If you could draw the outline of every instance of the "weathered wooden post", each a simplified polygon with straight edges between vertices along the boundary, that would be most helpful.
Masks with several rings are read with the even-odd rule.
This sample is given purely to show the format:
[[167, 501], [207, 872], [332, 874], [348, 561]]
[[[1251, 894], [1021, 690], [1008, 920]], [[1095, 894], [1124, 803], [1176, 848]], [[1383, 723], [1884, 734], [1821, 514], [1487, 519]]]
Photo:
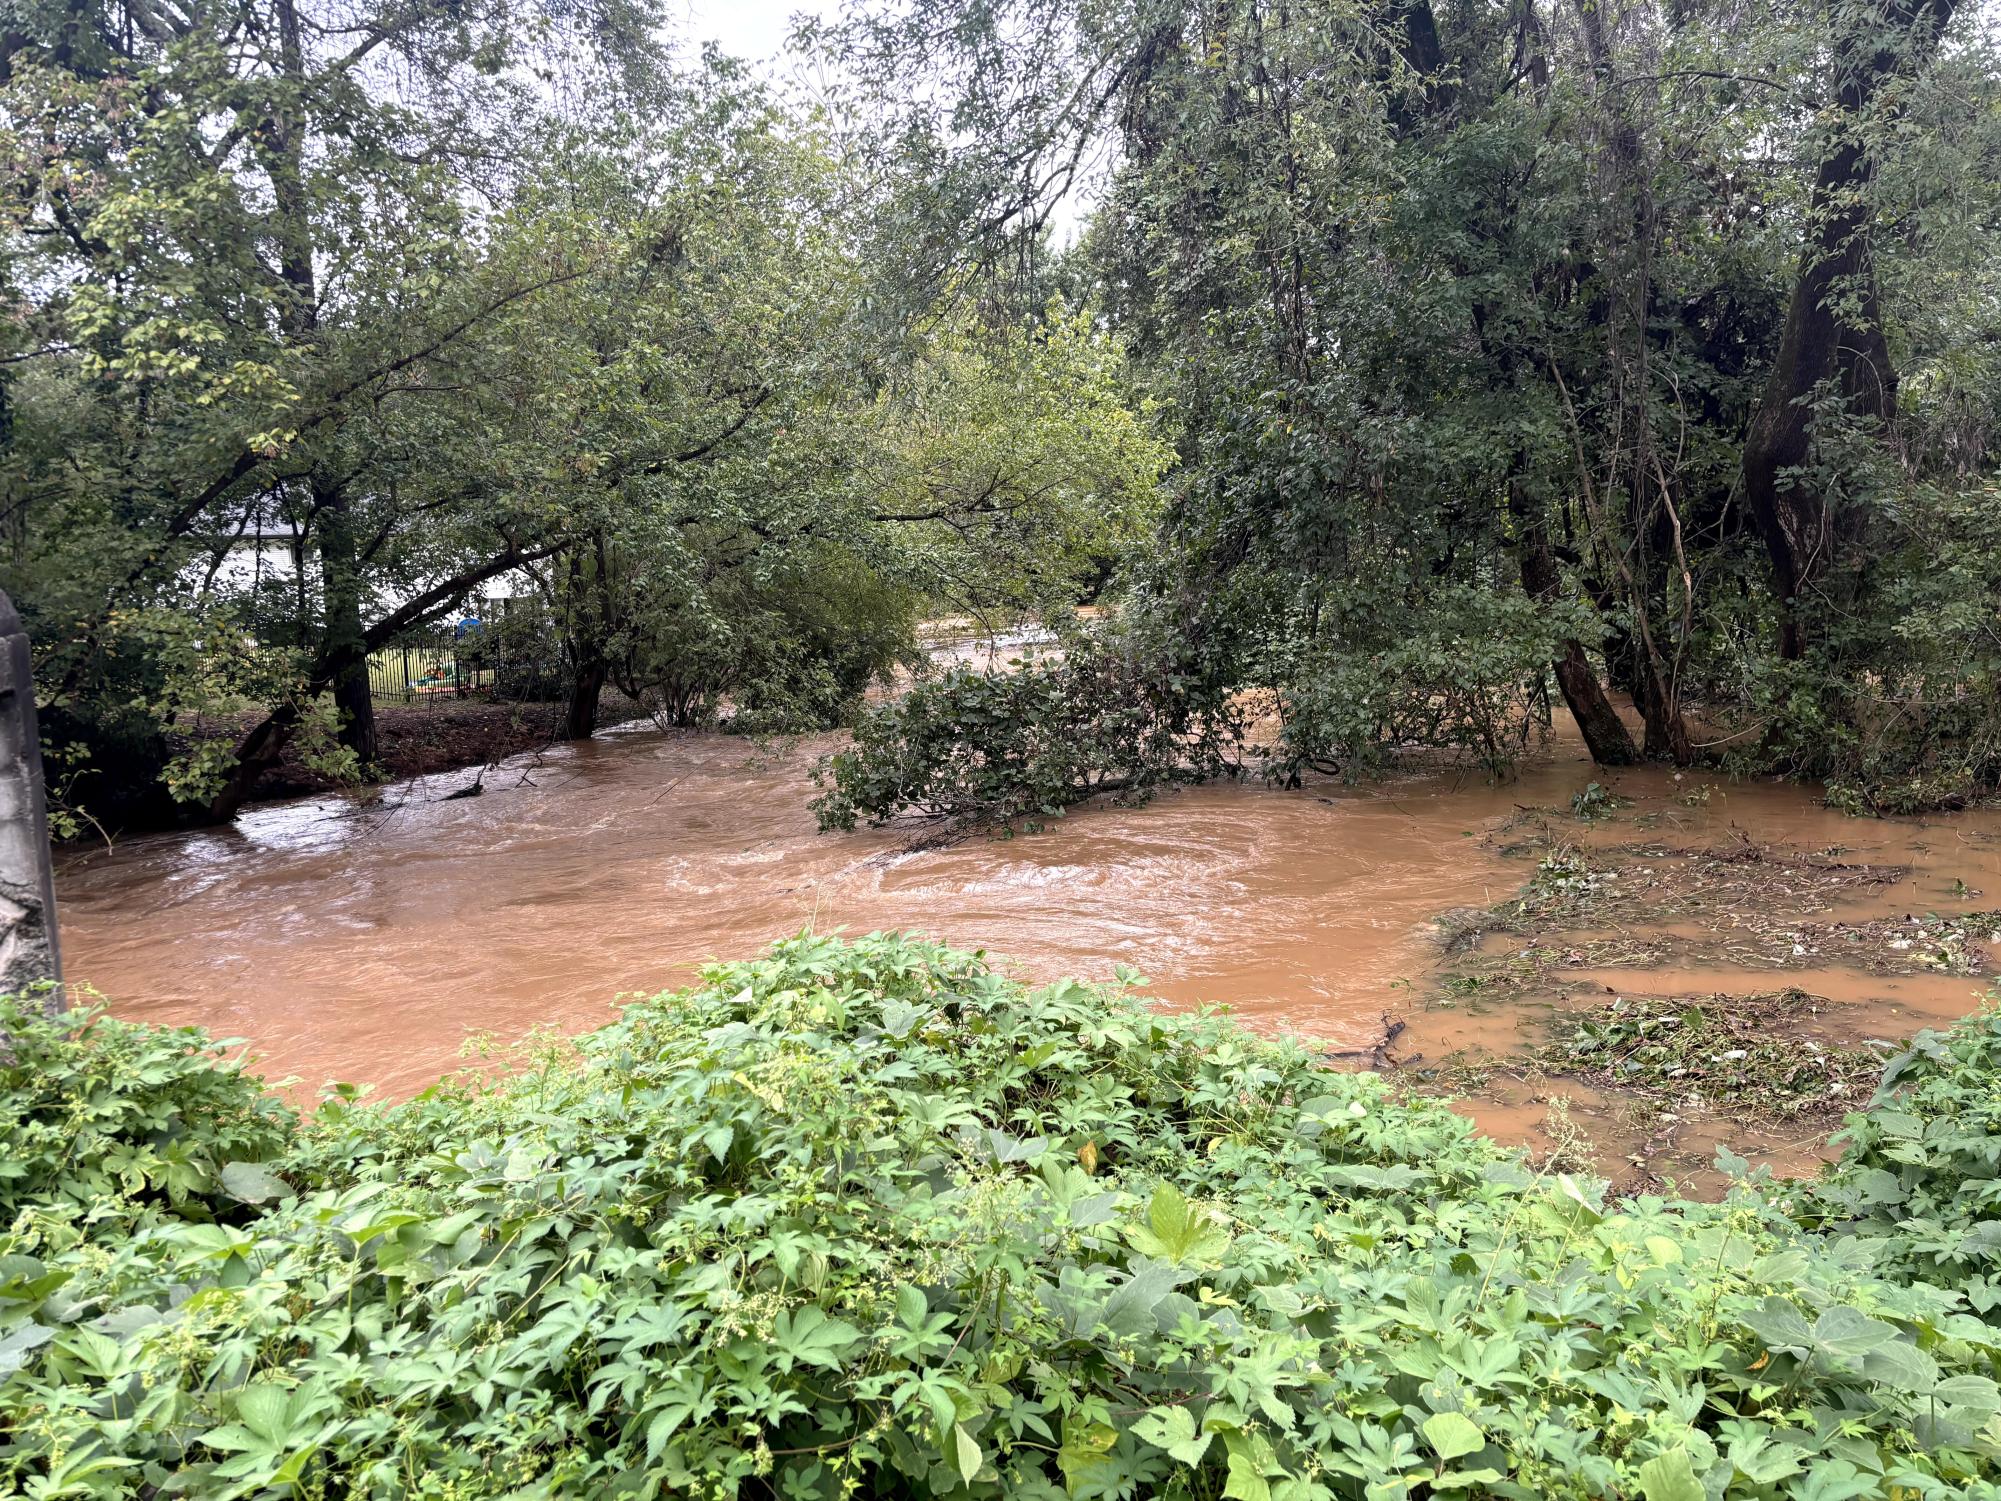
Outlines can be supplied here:
[[[38, 982], [61, 980], [60, 955], [43, 779], [29, 643], [12, 602], [0, 590], [0, 993], [21, 994]], [[48, 1010], [61, 1010], [60, 987], [48, 992]]]

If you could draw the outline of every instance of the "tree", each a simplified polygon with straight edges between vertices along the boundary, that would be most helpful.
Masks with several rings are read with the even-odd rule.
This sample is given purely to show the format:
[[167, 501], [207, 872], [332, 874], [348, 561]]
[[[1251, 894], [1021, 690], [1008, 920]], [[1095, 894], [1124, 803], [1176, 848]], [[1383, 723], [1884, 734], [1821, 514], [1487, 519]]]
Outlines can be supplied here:
[[[1899, 109], [1893, 85], [1926, 65], [1956, 9], [1955, 0], [1841, 0], [1830, 8], [1831, 106], [1823, 129], [1798, 270], [1764, 392], [1744, 444], [1742, 482], [1771, 560], [1775, 586], [1782, 600], [1781, 651], [1788, 659], [1803, 656], [1809, 633], [1802, 613], [1832, 573], [1838, 548], [1860, 541], [1867, 517], [1824, 480], [1810, 477], [1816, 425], [1830, 416], [1860, 421], [1886, 440], [1896, 419], [1898, 377], [1876, 265], [1871, 187], [1887, 130], [1894, 129]], [[1823, 412], [1820, 399], [1830, 393], [1839, 400], [1839, 413]]]
[[[452, 608], [468, 588], [549, 549], [539, 518], [482, 508], [483, 540], [462, 529], [455, 556], [373, 621], [366, 619], [397, 530], [374, 445], [391, 412], [442, 394], [426, 377], [539, 293], [590, 273], [606, 248], [557, 232], [501, 243], [517, 148], [548, 144], [550, 56], [622, 81], [641, 75], [652, 54], [649, 13], [611, 2], [535, 17], [508, 6], [313, 5], [275, 0], [248, 6], [64, 5], [24, 13], [0, 49], [11, 182], [4, 256], [11, 321], [8, 482], [20, 530], [10, 576], [35, 618], [62, 760], [78, 773], [92, 750], [149, 743], [141, 761], [165, 759], [160, 727], [209, 695], [246, 691], [273, 704], [227, 770], [212, 759], [169, 773], [180, 794], [232, 809], [324, 690], [332, 691], [350, 758], [365, 762], [374, 751], [364, 658], [388, 634]], [[238, 598], [220, 567], [233, 540], [268, 518], [288, 523], [312, 558], [286, 629], [265, 633], [231, 680], [208, 672], [215, 636], [268, 625], [273, 602]], [[419, 505], [443, 511], [452, 501], [435, 489]], [[458, 477], [461, 500], [486, 493]]]
[[[1949, 8], [1628, 6], [1525, 0], [1486, 10], [1399, 0], [1346, 10], [1259, 0], [1102, 6], [1006, 0], [965, 8], [919, 3], [848, 27], [840, 44], [895, 130], [945, 156], [933, 212], [973, 243], [975, 268], [1025, 257], [1050, 184], [1069, 185], [1072, 162], [1099, 159], [1101, 192], [1067, 277], [1097, 298], [1175, 423], [1178, 454], [1156, 559], [1135, 577], [1148, 610], [1173, 614], [1183, 665], [1218, 682], [1271, 690], [1306, 762], [1370, 763], [1384, 734], [1487, 744], [1441, 702], [1534, 704], [1552, 677], [1597, 759], [1690, 761], [1732, 746], [1737, 757], [1822, 775], [1886, 774], [1901, 753], [1991, 778], [1990, 738], [1958, 706], [1994, 702], [1975, 590], [1922, 675], [1906, 671], [1895, 624], [1930, 516], [1995, 459], [1972, 382], [1983, 338], [1947, 327], [1926, 304], [1942, 294], [1991, 339], [1993, 306], [1945, 287], [1992, 260], [1997, 176], [1990, 127], [2001, 71], [1985, 38], [1949, 26]], [[1926, 369], [1926, 412], [1886, 425], [1889, 384], [1863, 400], [1862, 375], [1888, 382], [1894, 358]], [[1841, 628], [1799, 675], [1801, 577]], [[1606, 683], [1630, 693], [1646, 730], [1638, 748], [1612, 706]], [[1724, 733], [1699, 745], [1684, 709], [1693, 700]], [[1821, 535], [1877, 538], [1869, 548], [1814, 547]], [[1908, 714], [1937, 733], [1880, 735]], [[1450, 676], [1423, 669], [1433, 642]], [[1327, 712], [1344, 695], [1370, 713]], [[1888, 211], [1897, 233], [1866, 233]]]
[[[1078, 315], [1053, 305], [1038, 322], [990, 330], [955, 312], [909, 334], [904, 355], [873, 359], [881, 374], [875, 392], [855, 391], [849, 339], [750, 319], [730, 366], [740, 396], [706, 418], [717, 443], [679, 435], [671, 466], [604, 456], [617, 504], [549, 577], [576, 664], [565, 732], [588, 735], [606, 682], [684, 723], [709, 720], [729, 695], [741, 724], [828, 726], [849, 716], [870, 681], [916, 653], [914, 625], [920, 602], [984, 614], [1074, 603], [1084, 578], [1141, 531], [1155, 507], [1155, 483], [1168, 458], [1145, 413], [1127, 403], [1122, 350]], [[765, 295], [785, 287], [784, 307], [858, 307], [855, 263], [841, 256], [809, 287], [774, 262], [743, 279]], [[707, 302], [693, 323], [715, 335], [732, 327], [723, 303]]]
[[[913, 644], [913, 613], [924, 598], [1021, 606], [1094, 564], [1150, 501], [1159, 447], [1126, 403], [1118, 349], [1067, 312], [1030, 324], [985, 321], [959, 299], [919, 307], [864, 255], [881, 203], [819, 122], [789, 113], [724, 58], [672, 73], [653, 48], [649, 14], [610, 3], [538, 18], [508, 8], [351, 8], [272, 0], [243, 9], [73, 9], [8, 42], [8, 148], [24, 182], [5, 241], [19, 346], [6, 370], [15, 437], [3, 473], [30, 520], [9, 575], [35, 610], [72, 792], [103, 807], [112, 787], [162, 779], [175, 798], [226, 819], [300, 736], [328, 767], [365, 777], [376, 755], [368, 655], [454, 610], [490, 580], [538, 581], [562, 635], [570, 668], [564, 732], [589, 735], [606, 685], [706, 718], [730, 695], [744, 723], [831, 723]], [[291, 540], [300, 564], [282, 585], [246, 584], [228, 562], [238, 539], [273, 531]], [[187, 715], [247, 703], [261, 710], [239, 742], [170, 743]]]

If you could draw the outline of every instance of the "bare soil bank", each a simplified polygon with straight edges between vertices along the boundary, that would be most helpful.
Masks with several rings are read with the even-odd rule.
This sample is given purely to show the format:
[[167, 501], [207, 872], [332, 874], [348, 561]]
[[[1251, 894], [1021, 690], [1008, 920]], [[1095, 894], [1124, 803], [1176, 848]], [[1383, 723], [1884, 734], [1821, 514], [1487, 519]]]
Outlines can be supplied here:
[[[496, 703], [478, 699], [442, 698], [407, 706], [381, 706], [376, 709], [379, 765], [383, 781], [394, 782], [465, 768], [492, 765], [513, 756], [553, 745], [562, 721], [563, 705], [551, 703]], [[341, 790], [339, 782], [307, 764], [301, 747], [294, 742], [258, 785], [254, 797], [260, 801], [316, 795]], [[205, 737], [241, 739], [260, 717], [252, 713], [237, 721], [211, 722], [195, 732]], [[601, 715], [607, 723], [640, 711], [608, 694]]]

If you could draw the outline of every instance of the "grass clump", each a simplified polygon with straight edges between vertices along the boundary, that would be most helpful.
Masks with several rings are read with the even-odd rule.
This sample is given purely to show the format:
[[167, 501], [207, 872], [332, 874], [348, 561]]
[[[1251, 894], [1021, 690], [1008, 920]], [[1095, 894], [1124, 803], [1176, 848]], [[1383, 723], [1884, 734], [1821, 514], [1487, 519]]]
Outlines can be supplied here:
[[[38, 1497], [1140, 1497], [1282, 1501], [1412, 1497], [1997, 1496], [2000, 1330], [1988, 1321], [2000, 1251], [1991, 1148], [2001, 1021], [1985, 1016], [1901, 1059], [1895, 1099], [1854, 1122], [1852, 1155], [1826, 1188], [1744, 1186], [1724, 1205], [1604, 1201], [1591, 1183], [1536, 1175], [1438, 1104], [1394, 1102], [1375, 1076], [1327, 1073], [1303, 1047], [1253, 1037], [1223, 1015], [1161, 1013], [1117, 989], [1021, 987], [972, 954], [882, 936], [798, 939], [629, 1010], [620, 1022], [491, 1085], [454, 1084], [390, 1109], [331, 1099], [314, 1118], [173, 1192], [77, 1161], [12, 1196], [0, 1267], [0, 1491]], [[0, 1069], [0, 1111], [47, 1120], [100, 1090], [102, 1031], [73, 1036], [16, 1014], [44, 1077]], [[177, 1142], [211, 1158], [240, 1147], [193, 1112], [154, 1111], [84, 1145], [90, 1159]], [[274, 1121], [251, 1080], [219, 1071], [173, 1087], [228, 1095], [223, 1120]], [[212, 1066], [192, 1034], [145, 1034], [181, 1068]]]
[[1569, 1035], [1531, 1050], [1528, 1063], [1544, 1071], [1639, 1095], [1659, 1106], [1717, 1107], [1737, 1119], [1760, 1124], [1818, 1123], [1830, 1127], [1870, 1094], [1883, 1066], [1883, 1055], [1866, 1046], [1819, 1042], [1799, 1034], [1798, 1021], [1825, 1005], [1817, 996], [1793, 988], [1741, 997], [1723, 993], [1697, 998], [1621, 996], [1565, 1018], [1573, 1024]]

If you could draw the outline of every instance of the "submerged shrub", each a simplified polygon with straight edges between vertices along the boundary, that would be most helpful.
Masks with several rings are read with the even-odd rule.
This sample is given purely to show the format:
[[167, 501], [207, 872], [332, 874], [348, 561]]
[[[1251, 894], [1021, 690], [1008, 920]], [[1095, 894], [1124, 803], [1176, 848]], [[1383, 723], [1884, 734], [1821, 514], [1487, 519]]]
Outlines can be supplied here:
[[1591, 639], [1596, 633], [1583, 607], [1467, 588], [1443, 590], [1421, 625], [1413, 626], [1404, 611], [1387, 637], [1316, 642], [1301, 648], [1283, 683], [1281, 735], [1274, 772], [1288, 777], [1308, 768], [1354, 775], [1382, 775], [1400, 754], [1423, 747], [1463, 753], [1496, 775], [1511, 771], [1532, 743], [1549, 732], [1548, 669], [1568, 638]]
[[[629, 1010], [620, 1022], [493, 1084], [455, 1084], [386, 1110], [330, 1100], [281, 1166], [285, 1200], [235, 1227], [152, 1217], [117, 1246], [0, 1246], [0, 1488], [44, 1496], [899, 1496], [1280, 1498], [1996, 1496], [2001, 1331], [1984, 1319], [1992, 1251], [1913, 1261], [1888, 1220], [1865, 1245], [1815, 1229], [1834, 1209], [1814, 1190], [1745, 1185], [1724, 1205], [1603, 1201], [1592, 1183], [1536, 1176], [1439, 1104], [1399, 1102], [1377, 1076], [1328, 1073], [1304, 1047], [1256, 1038], [1222, 1015], [1160, 1012], [1122, 992], [1065, 984], [1029, 991], [970, 954], [881, 936], [797, 939]], [[1935, 1065], [1954, 1086], [1895, 1104], [1926, 1132], [1937, 1100], [1990, 1087], [1981, 1055], [1948, 1038]], [[1856, 1152], [1825, 1193], [1867, 1192], [1879, 1147], [1861, 1116]], [[1961, 1152], [1940, 1223], [1991, 1215]]]
[[816, 774], [825, 791], [812, 805], [823, 830], [907, 816], [930, 819], [976, 818], [1004, 825], [1060, 815], [1068, 806], [1104, 793], [1135, 801], [1171, 784], [1206, 780], [1234, 772], [1243, 732], [1230, 702], [1131, 637], [1107, 632], [1074, 633], [1062, 656], [1022, 662], [1005, 671], [949, 670], [918, 682], [905, 695], [867, 710], [856, 726], [852, 748], [834, 754]]

